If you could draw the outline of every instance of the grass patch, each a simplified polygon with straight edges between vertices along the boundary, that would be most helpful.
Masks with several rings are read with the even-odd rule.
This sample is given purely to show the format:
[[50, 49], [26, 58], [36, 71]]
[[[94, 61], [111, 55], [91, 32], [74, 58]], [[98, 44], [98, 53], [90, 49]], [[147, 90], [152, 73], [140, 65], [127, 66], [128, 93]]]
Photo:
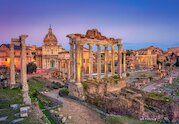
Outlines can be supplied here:
[[[52, 124], [56, 124], [56, 123], [50, 112], [48, 110], [44, 110], [43, 113], [47, 118], [50, 122]], [[45, 107], [44, 103], [40, 100], [38, 102], [40, 109], [45, 109]]]
[[172, 101], [172, 100], [171, 96], [167, 96], [161, 93], [151, 92], [152, 93], [148, 93], [147, 96], [149, 98], [156, 100], [160, 100], [165, 102], [166, 103], [171, 103]]
[[[20, 88], [16, 88], [12, 89], [7, 88], [5, 89], [0, 89], [0, 115], [1, 117], [8, 116], [8, 119], [6, 121], [0, 122], [3, 124], [10, 124], [12, 120], [13, 120], [17, 119], [18, 118], [14, 116], [14, 114], [19, 113], [19, 109], [15, 110], [12, 110], [10, 107], [11, 104], [23, 104], [21, 89]], [[29, 112], [29, 117], [25, 118], [23, 121], [18, 123], [19, 124], [40, 124], [40, 120], [39, 122], [38, 117], [35, 116], [33, 112], [31, 112], [30, 114]]]
[[0, 109], [4, 108], [8, 108], [11, 104], [22, 104], [22, 96], [20, 88], [11, 89], [7, 88], [5, 89], [0, 89]]
[[176, 96], [179, 96], [179, 91], [176, 91]]
[[131, 117], [123, 116], [119, 117], [115, 116], [109, 116], [106, 118], [108, 123], [111, 124], [161, 124], [163, 123], [148, 121], [142, 121], [135, 119]]
[[32, 101], [35, 101], [37, 96], [37, 92], [43, 89], [44, 85], [44, 84], [39, 81], [35, 79], [30, 79], [28, 83], [29, 83], [29, 94]]

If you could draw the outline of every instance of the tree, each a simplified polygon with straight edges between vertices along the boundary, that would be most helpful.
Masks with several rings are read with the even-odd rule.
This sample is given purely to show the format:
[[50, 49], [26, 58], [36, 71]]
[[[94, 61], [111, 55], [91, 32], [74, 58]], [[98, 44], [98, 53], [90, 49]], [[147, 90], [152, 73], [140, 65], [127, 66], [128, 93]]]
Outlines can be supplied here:
[[171, 64], [172, 63], [168, 62], [164, 65], [167, 66], [169, 67]]
[[31, 62], [27, 64], [27, 73], [30, 74], [34, 72], [36, 72], [37, 67], [35, 63], [33, 62]]

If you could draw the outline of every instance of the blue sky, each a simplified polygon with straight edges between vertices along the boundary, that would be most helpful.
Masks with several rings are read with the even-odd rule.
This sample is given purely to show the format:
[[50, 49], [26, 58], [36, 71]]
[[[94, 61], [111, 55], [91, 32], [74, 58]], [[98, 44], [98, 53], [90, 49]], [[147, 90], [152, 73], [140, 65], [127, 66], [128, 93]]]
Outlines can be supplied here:
[[35, 44], [39, 46], [43, 44], [43, 39], [48, 30], [49, 24], [52, 24], [53, 31], [57, 38], [60, 44], [67, 49], [69, 49], [67, 34], [74, 33], [85, 33], [87, 29], [97, 28], [103, 35], [110, 37], [121, 38], [125, 49], [136, 49], [153, 45], [166, 49], [169, 47], [179, 47], [179, 0], [0, 0], [0, 43], [9, 43], [11, 38], [16, 37], [23, 33], [28, 34], [27, 44]]

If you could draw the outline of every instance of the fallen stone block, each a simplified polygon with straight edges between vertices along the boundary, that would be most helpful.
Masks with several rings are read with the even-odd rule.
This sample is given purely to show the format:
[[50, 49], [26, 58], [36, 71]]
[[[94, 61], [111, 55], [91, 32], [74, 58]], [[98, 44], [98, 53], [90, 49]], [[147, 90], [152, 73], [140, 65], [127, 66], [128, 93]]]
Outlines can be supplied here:
[[19, 118], [20, 117], [20, 113], [18, 113], [14, 114], [15, 117]]
[[18, 118], [20, 119], [16, 119], [11, 122], [14, 124], [24, 120], [24, 118]]
[[4, 121], [9, 117], [7, 116], [3, 117], [0, 117], [0, 121]]
[[13, 104], [9, 106], [14, 110], [17, 110], [19, 108], [19, 104]]
[[20, 110], [20, 117], [28, 117], [28, 113], [30, 109], [30, 107], [28, 106], [26, 107], [21, 107]]

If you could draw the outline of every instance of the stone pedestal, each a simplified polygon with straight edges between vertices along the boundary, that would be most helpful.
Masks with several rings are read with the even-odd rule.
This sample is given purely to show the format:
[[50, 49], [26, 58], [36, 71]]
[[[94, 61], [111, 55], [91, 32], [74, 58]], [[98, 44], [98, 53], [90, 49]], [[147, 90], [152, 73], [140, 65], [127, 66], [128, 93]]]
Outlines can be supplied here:
[[69, 95], [77, 98], [81, 100], [85, 100], [84, 89], [82, 84], [80, 83], [71, 82], [68, 84], [69, 92], [70, 90]]

